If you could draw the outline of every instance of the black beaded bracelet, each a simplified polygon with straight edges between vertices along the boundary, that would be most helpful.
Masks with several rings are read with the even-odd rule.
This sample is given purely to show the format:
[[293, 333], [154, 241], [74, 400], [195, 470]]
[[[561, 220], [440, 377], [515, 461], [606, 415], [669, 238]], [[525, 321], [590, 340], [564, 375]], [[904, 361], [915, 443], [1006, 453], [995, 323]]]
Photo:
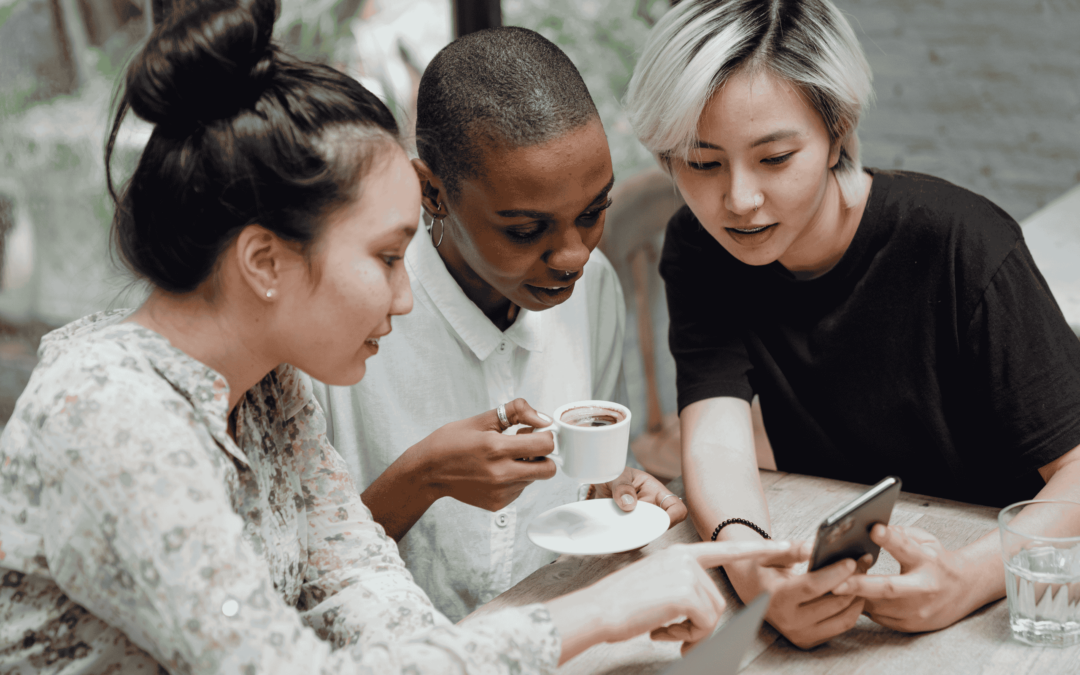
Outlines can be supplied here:
[[752, 529], [762, 536], [764, 539], [769, 540], [771, 539], [770, 535], [761, 528], [752, 522], [742, 518], [731, 518], [722, 522], [717, 526], [712, 535], [711, 540], [715, 542], [721, 530], [721, 529], [730, 524], [735, 523], [744, 525]]

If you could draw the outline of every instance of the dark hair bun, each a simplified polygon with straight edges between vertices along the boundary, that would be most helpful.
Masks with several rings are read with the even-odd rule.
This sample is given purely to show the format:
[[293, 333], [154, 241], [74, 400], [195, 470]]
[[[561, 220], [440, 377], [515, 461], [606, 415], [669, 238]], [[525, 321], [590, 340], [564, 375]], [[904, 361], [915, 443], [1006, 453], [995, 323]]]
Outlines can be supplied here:
[[270, 43], [277, 12], [276, 0], [182, 0], [172, 5], [170, 12], [151, 35], [146, 45], [134, 59], [127, 72], [127, 101], [137, 115], [153, 124], [178, 126], [230, 117], [242, 108], [253, 105], [273, 77], [275, 48]]

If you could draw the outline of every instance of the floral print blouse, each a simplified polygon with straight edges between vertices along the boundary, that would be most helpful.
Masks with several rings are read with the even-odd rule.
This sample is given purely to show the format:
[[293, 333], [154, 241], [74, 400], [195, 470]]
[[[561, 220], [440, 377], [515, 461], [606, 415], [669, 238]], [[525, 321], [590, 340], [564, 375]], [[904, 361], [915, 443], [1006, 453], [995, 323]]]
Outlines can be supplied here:
[[284, 364], [244, 395], [235, 409], [235, 443], [227, 432], [228, 387], [222, 376], [173, 347], [163, 336], [128, 321], [126, 311], [87, 316], [45, 337], [39, 363], [0, 440], [0, 675], [55, 673], [414, 673], [548, 673], [556, 667], [562, 643], [543, 605], [506, 610], [455, 626], [436, 611], [403, 565], [396, 548], [362, 503], [340, 455], [326, 442], [324, 416], [299, 371]]

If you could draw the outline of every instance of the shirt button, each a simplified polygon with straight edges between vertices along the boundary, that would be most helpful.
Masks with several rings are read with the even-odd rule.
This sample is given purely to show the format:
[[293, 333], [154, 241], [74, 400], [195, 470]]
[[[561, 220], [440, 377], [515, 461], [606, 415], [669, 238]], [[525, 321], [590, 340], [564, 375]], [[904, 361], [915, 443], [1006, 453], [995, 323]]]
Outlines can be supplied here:
[[507, 514], [501, 513], [496, 516], [495, 521], [498, 527], [506, 527], [509, 520]]
[[508, 346], [506, 342], [504, 342], [506, 341], [502, 342], [498, 345], [497, 350], [500, 354], [504, 354], [508, 350]]

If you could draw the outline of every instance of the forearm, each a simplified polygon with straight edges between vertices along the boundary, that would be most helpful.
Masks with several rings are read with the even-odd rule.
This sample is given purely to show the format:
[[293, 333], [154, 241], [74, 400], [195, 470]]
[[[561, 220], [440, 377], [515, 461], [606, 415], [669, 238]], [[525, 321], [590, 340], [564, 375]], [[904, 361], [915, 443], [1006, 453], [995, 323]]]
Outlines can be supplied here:
[[561, 638], [561, 652], [559, 660], [560, 665], [592, 646], [606, 641], [604, 604], [589, 598], [590, 592], [587, 588], [557, 598], [546, 603], [552, 622], [556, 627]]
[[[688, 505], [696, 529], [703, 540], [709, 540], [718, 524], [730, 518], [744, 518], [771, 533], [771, 523], [758, 472], [749, 404], [740, 399], [718, 398], [698, 402], [687, 407], [681, 414], [683, 477]], [[725, 569], [740, 595], [754, 592], [749, 584], [756, 566], [752, 561], [728, 565]], [[730, 524], [719, 533], [718, 540], [760, 540], [760, 535], [748, 527], [738, 524]]]
[[[681, 415], [683, 477], [687, 500], [697, 531], [703, 540], [708, 540], [717, 524], [728, 518], [738, 517], [746, 519], [769, 531], [771, 524], [758, 473], [749, 404], [740, 399], [720, 398], [697, 402], [687, 407]], [[731, 525], [722, 531], [719, 538], [726, 540], [739, 530], [754, 531], [739, 525]]]
[[[1003, 563], [1001, 557], [1001, 542], [999, 532], [995, 528], [975, 542], [957, 551], [972, 579], [969, 611], [973, 611], [986, 604], [1004, 597], [1006, 592]], [[1047, 500], [1063, 500], [1080, 502], [1080, 461], [1075, 460], [1066, 463], [1050, 475], [1046, 484], [1032, 499]], [[1031, 515], [1021, 514], [1012, 523], [1017, 526], [1026, 524], [1031, 528], [1048, 536], [1067, 536], [1070, 527], [1073, 533], [1080, 524], [1061, 522], [1037, 522]], [[1075, 449], [1071, 454], [1077, 454]]]
[[387, 535], [397, 541], [401, 539], [440, 496], [427, 482], [423, 463], [418, 459], [410, 448], [393, 463], [361, 494], [362, 501], [370, 510], [375, 521], [382, 525]]

